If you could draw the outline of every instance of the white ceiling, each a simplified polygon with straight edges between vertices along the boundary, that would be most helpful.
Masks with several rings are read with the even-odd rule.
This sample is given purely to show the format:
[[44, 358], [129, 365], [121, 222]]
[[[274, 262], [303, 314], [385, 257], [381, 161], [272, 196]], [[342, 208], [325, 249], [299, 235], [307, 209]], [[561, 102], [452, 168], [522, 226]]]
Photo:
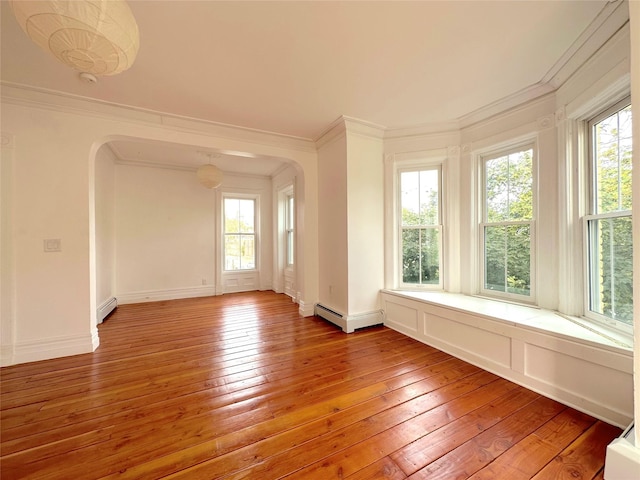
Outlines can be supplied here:
[[[140, 51], [131, 69], [119, 75], [100, 78], [96, 85], [81, 82], [76, 73], [36, 47], [21, 31], [6, 1], [2, 1], [1, 78], [4, 82], [67, 93], [135, 107], [311, 139], [315, 139], [340, 115], [358, 118], [390, 129], [455, 122], [483, 107], [541, 85], [551, 85], [558, 70], [569, 61], [577, 43], [584, 42], [600, 12], [607, 7], [607, 0], [533, 1], [295, 2], [129, 1], [140, 30]], [[145, 143], [129, 148], [145, 156]]]

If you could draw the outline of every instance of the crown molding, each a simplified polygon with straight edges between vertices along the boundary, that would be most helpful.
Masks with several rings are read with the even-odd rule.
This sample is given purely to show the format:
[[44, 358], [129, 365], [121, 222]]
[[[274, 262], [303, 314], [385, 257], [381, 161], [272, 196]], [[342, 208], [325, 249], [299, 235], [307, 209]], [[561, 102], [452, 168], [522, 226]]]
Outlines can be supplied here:
[[549, 84], [537, 83], [498, 100], [468, 114], [460, 118], [460, 128], [464, 129], [486, 120], [499, 114], [514, 110], [531, 102], [547, 95], [555, 91], [555, 88]]
[[342, 116], [343, 121], [344, 120], [347, 132], [381, 140], [384, 138], [386, 127], [354, 117]]
[[460, 123], [457, 119], [452, 121], [435, 123], [404, 127], [391, 128], [385, 131], [384, 139], [400, 139], [414, 137], [445, 135], [456, 134], [460, 129]]
[[383, 140], [385, 135], [386, 127], [357, 118], [341, 115], [328, 126], [315, 140], [316, 147], [319, 149], [325, 145], [337, 139], [342, 135], [349, 133], [360, 135], [371, 138]]
[[346, 136], [346, 124], [342, 115], [335, 120], [316, 138], [315, 143], [317, 150], [319, 150], [326, 145], [336, 140], [342, 136]]
[[0, 91], [2, 103], [52, 110], [58, 112], [85, 115], [112, 120], [120, 120], [125, 119], [132, 122], [184, 131], [234, 139], [256, 144], [260, 144], [302, 151], [315, 153], [315, 143], [310, 139], [215, 122], [150, 110], [63, 93], [45, 89], [6, 82], [0, 82]]
[[549, 84], [556, 90], [560, 87], [586, 62], [619, 30], [629, 21], [629, 12], [626, 0], [612, 0], [605, 4], [598, 15], [565, 52], [560, 59], [556, 62], [542, 79], [540, 83]]

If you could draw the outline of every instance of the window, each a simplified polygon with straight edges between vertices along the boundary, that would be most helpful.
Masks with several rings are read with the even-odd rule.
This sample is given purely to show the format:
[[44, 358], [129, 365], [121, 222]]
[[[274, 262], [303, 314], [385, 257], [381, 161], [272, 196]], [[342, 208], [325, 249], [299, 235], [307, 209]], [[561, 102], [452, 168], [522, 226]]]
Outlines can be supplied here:
[[225, 271], [246, 270], [255, 269], [256, 263], [255, 203], [255, 199], [224, 197], [224, 267]]
[[481, 252], [482, 264], [481, 293], [533, 302], [532, 287], [533, 244], [532, 237], [534, 230], [534, 179], [533, 174], [534, 146], [528, 145], [482, 158], [483, 203], [481, 229]]
[[585, 217], [586, 255], [588, 285], [587, 300], [587, 315], [622, 328], [630, 329], [633, 321], [632, 284], [633, 271], [632, 262], [632, 125], [631, 108], [627, 100], [589, 121], [590, 149], [589, 161], [590, 183], [590, 214]]
[[399, 176], [400, 188], [400, 223], [399, 236], [401, 259], [401, 282], [406, 286], [422, 286], [427, 285], [442, 286], [441, 270], [442, 272], [441, 238], [442, 232], [440, 198], [441, 172], [439, 167], [412, 171], [401, 171]]
[[294, 218], [295, 213], [294, 204], [294, 199], [293, 195], [287, 195], [286, 200], [285, 226], [286, 238], [286, 260], [287, 266], [292, 266], [294, 263]]

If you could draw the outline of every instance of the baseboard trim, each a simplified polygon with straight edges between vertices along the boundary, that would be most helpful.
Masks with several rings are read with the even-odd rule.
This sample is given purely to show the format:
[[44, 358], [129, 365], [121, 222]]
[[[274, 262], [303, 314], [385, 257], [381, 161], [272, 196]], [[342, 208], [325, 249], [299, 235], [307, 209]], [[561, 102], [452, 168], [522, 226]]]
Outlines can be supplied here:
[[216, 295], [216, 291], [215, 286], [211, 285], [203, 286], [181, 288], [160, 290], [154, 290], [122, 293], [118, 293], [116, 296], [119, 305], [128, 304], [141, 303], [176, 299], [212, 296]]
[[97, 330], [88, 335], [57, 337], [33, 341], [16, 343], [13, 350], [13, 357], [10, 364], [18, 364], [56, 358], [93, 352], [99, 343]]
[[321, 304], [316, 304], [315, 309], [314, 307], [315, 314], [333, 323], [341, 328], [346, 333], [352, 333], [357, 329], [382, 324], [384, 320], [384, 314], [382, 310], [378, 310], [350, 315], [344, 315]]
[[630, 425], [620, 436], [607, 446], [605, 464], [604, 478], [607, 480], [624, 480], [632, 478], [640, 478], [640, 450], [635, 445], [634, 438], [635, 434], [633, 425]]
[[14, 346], [11, 344], [7, 344], [5, 345], [0, 345], [0, 367], [10, 366], [14, 364]]
[[314, 307], [315, 307], [314, 303], [307, 303], [301, 300], [299, 302], [299, 314], [303, 317], [309, 317], [314, 315]]

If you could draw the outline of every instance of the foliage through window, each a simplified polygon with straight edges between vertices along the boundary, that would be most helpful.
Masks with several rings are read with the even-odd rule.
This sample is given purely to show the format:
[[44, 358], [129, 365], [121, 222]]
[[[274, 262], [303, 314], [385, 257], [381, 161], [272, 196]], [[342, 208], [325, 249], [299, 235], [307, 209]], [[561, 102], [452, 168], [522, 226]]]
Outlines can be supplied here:
[[400, 190], [401, 226], [400, 230], [401, 260], [402, 271], [401, 276], [403, 284], [418, 285], [433, 285], [438, 286], [442, 284], [441, 271], [441, 244], [440, 179], [440, 168], [435, 168], [415, 171], [400, 171]]
[[632, 251], [632, 118], [630, 104], [622, 107], [618, 106], [593, 119], [590, 123], [590, 177], [591, 183], [590, 214], [586, 216], [588, 288], [588, 311], [597, 318], [601, 316], [619, 326], [618, 321], [623, 325], [631, 326], [633, 322], [632, 282], [633, 278]]
[[233, 198], [226, 197], [224, 200], [224, 267], [226, 271], [245, 270], [255, 269], [256, 257], [255, 209], [255, 199]]
[[534, 223], [533, 172], [533, 162], [534, 152], [533, 145], [482, 158], [483, 174], [483, 191], [484, 197], [481, 228], [483, 252], [482, 291], [514, 298], [531, 297], [532, 257], [532, 238]]

